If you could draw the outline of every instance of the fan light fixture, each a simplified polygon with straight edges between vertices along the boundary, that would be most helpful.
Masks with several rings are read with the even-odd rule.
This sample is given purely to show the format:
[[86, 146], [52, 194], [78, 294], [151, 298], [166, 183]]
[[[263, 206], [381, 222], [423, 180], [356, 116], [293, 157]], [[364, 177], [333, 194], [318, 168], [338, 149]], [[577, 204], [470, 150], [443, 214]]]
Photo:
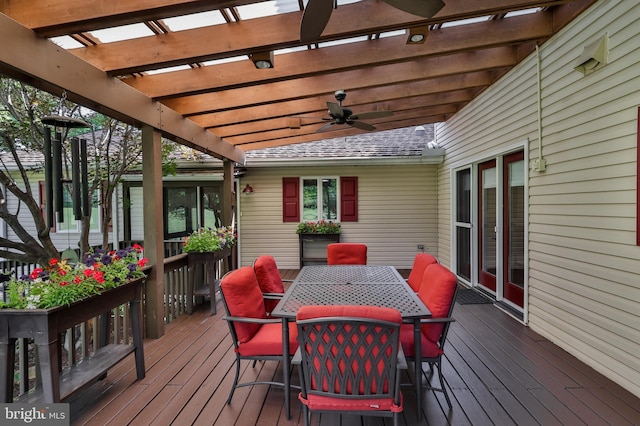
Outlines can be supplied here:
[[426, 40], [429, 29], [429, 26], [422, 26], [418, 27], [414, 27], [409, 29], [409, 35], [407, 39], [406, 44], [423, 44]]
[[267, 51], [261, 52], [254, 53], [250, 55], [252, 61], [257, 69], [265, 69], [274, 68], [274, 56], [273, 51]]
[[246, 184], [245, 188], [242, 191], [243, 194], [247, 195], [251, 195], [254, 193], [254, 189], [253, 188], [250, 184]]

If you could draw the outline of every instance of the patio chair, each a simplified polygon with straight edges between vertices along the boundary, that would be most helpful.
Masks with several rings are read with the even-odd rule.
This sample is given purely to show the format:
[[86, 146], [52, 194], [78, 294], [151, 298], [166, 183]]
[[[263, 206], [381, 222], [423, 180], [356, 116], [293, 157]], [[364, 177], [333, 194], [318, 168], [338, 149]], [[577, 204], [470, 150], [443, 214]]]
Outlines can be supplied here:
[[327, 261], [328, 265], [367, 265], [367, 247], [365, 244], [351, 243], [332, 243], [327, 245]]
[[406, 369], [406, 362], [399, 347], [399, 329], [402, 321], [400, 313], [397, 309], [369, 306], [304, 306], [299, 308], [296, 319], [298, 329], [299, 349], [292, 363], [299, 365], [301, 388], [299, 399], [302, 403], [305, 426], [309, 425], [312, 412], [345, 413], [366, 416], [393, 417], [393, 424], [397, 426], [400, 411], [404, 408], [400, 388], [400, 370]]
[[[431, 311], [432, 317], [421, 320], [421, 354], [415, 354], [415, 345], [413, 324], [403, 324], [401, 328], [401, 345], [408, 360], [414, 362], [414, 368], [422, 368], [422, 363], [426, 361], [429, 365], [429, 375], [424, 375], [425, 383], [416, 383], [411, 386], [421, 386], [426, 389], [443, 392], [449, 409], [453, 408], [446, 389], [442, 369], [442, 358], [447, 336], [451, 322], [455, 321], [452, 317], [452, 312], [455, 305], [455, 299], [458, 288], [456, 276], [446, 267], [436, 263], [428, 266], [425, 270], [418, 296]], [[435, 367], [438, 371], [439, 388], [432, 385], [431, 380]]]
[[[284, 377], [283, 382], [269, 381], [257, 381], [238, 383], [240, 371], [240, 364], [242, 360], [283, 361], [283, 328], [281, 319], [267, 319], [262, 293], [259, 287], [253, 268], [247, 266], [229, 272], [223, 276], [220, 286], [222, 299], [226, 313], [223, 318], [228, 323], [236, 355], [236, 368], [234, 382], [227, 401], [229, 405], [236, 388], [264, 384], [288, 388], [290, 371], [283, 372]], [[294, 354], [298, 346], [296, 327], [290, 327], [289, 340], [290, 355]], [[285, 390], [285, 404], [289, 407], [288, 396], [289, 392]]]
[[412, 289], [417, 293], [420, 287], [425, 269], [430, 265], [438, 262], [437, 258], [432, 255], [428, 253], [418, 253], [415, 257], [411, 271], [407, 279], [407, 282]]
[[283, 280], [278, 269], [275, 259], [272, 256], [264, 255], [259, 257], [254, 261], [253, 266], [258, 282], [259, 287], [263, 294], [265, 306], [268, 315], [269, 315], [285, 291], [284, 282], [291, 282], [291, 280]]

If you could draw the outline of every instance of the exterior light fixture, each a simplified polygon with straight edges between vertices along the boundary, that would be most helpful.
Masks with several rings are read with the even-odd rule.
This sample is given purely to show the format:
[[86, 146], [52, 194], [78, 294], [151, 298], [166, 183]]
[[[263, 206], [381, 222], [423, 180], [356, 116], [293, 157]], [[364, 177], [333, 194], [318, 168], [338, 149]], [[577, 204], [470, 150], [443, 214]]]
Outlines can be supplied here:
[[416, 136], [420, 137], [425, 136], [426, 132], [424, 126], [417, 126], [414, 130]]
[[274, 68], [274, 56], [273, 51], [268, 51], [264, 52], [260, 52], [252, 53], [250, 57], [254, 64], [257, 69], [265, 69]]
[[251, 195], [254, 193], [254, 189], [253, 188], [250, 184], [246, 184], [245, 188], [242, 191], [243, 194], [246, 195]]
[[422, 26], [418, 27], [413, 27], [409, 29], [409, 35], [407, 39], [406, 44], [423, 44], [426, 40], [429, 29], [429, 26]]

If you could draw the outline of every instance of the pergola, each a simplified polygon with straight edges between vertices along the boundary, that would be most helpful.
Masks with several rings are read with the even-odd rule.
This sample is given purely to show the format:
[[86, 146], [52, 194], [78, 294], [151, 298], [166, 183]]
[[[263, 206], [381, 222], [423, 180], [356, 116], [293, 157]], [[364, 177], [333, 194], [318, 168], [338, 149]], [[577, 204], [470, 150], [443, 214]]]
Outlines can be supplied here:
[[[143, 129], [145, 191], [158, 195], [145, 206], [145, 223], [153, 225], [161, 198], [160, 137], [165, 137], [225, 160], [225, 175], [232, 176], [233, 163], [243, 164], [247, 150], [343, 137], [365, 131], [359, 128], [339, 123], [326, 132], [316, 131], [327, 122], [327, 101], [335, 102], [334, 91], [346, 90], [344, 105], [357, 113], [390, 110], [394, 113], [365, 121], [379, 131], [445, 121], [595, 2], [592, 0], [444, 0], [445, 6], [431, 18], [412, 15], [379, 0], [367, 0], [346, 4], [339, 1], [318, 41], [300, 42], [300, 24], [305, 4], [302, 0], [255, 1], [251, 0], [137, 0], [125, 2], [14, 0], [0, 3], [0, 72], [57, 95], [66, 92], [68, 99]], [[148, 255], [155, 265], [162, 265], [161, 223], [144, 229]], [[147, 295], [147, 302], [162, 304], [162, 268], [157, 269], [150, 279], [158, 284]], [[148, 316], [147, 329], [151, 337], [162, 334], [162, 315]], [[120, 41], [104, 42], [97, 30], [111, 28], [124, 37]], [[124, 38], [133, 23], [146, 29], [148, 35]], [[213, 24], [178, 29], [177, 17], [191, 23], [204, 20]], [[261, 57], [270, 60], [273, 67], [260, 69], [253, 62]], [[423, 34], [422, 43], [408, 43], [409, 34]], [[60, 43], [72, 40], [75, 46]]]

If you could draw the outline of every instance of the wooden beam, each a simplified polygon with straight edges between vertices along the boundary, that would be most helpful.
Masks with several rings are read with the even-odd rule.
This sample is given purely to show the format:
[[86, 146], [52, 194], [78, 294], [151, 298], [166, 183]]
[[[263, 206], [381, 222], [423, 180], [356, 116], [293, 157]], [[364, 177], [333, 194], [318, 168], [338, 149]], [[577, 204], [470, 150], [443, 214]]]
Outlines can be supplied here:
[[184, 115], [193, 115], [205, 112], [211, 112], [239, 108], [246, 106], [265, 104], [278, 101], [286, 101], [309, 96], [316, 96], [324, 93], [331, 94], [337, 89], [352, 90], [368, 87], [373, 87], [412, 81], [432, 79], [457, 74], [469, 73], [488, 69], [514, 66], [516, 62], [515, 49], [509, 45], [476, 52], [466, 52], [453, 55], [441, 56], [397, 64], [374, 66], [366, 69], [352, 70], [336, 74], [327, 74], [288, 81], [271, 83], [256, 87], [249, 87], [165, 100], [164, 104]]
[[104, 114], [137, 126], [147, 125], [157, 129], [166, 137], [198, 150], [220, 158], [228, 158], [239, 163], [244, 163], [244, 153], [171, 109], [151, 99], [127, 85], [97, 69], [47, 40], [43, 39], [33, 32], [0, 13], [0, 43], [3, 47], [0, 51], [0, 72], [57, 95], [65, 91], [70, 100]]
[[[307, 77], [327, 73], [333, 73], [366, 67], [418, 60], [440, 55], [486, 49], [501, 45], [512, 45], [529, 40], [542, 40], [552, 35], [553, 22], [551, 13], [536, 13], [536, 14], [514, 17], [507, 20], [497, 20], [431, 31], [428, 43], [408, 46], [404, 35], [297, 52], [276, 55], [274, 69], [257, 70], [250, 60], [221, 64], [171, 72], [122, 79], [128, 84], [153, 98], [161, 98], [224, 90]], [[122, 61], [127, 52], [139, 52], [137, 47], [133, 49], [115, 50], [108, 55]], [[210, 45], [212, 41], [198, 37], [192, 44]], [[82, 49], [83, 53], [92, 49], [101, 49], [105, 44]], [[93, 60], [94, 65], [104, 68], [103, 63]], [[256, 27], [250, 34], [261, 34]], [[162, 44], [161, 49], [174, 50]], [[92, 58], [80, 55], [91, 63]], [[181, 44], [176, 49], [185, 50]], [[155, 49], [160, 48], [156, 42]]]

